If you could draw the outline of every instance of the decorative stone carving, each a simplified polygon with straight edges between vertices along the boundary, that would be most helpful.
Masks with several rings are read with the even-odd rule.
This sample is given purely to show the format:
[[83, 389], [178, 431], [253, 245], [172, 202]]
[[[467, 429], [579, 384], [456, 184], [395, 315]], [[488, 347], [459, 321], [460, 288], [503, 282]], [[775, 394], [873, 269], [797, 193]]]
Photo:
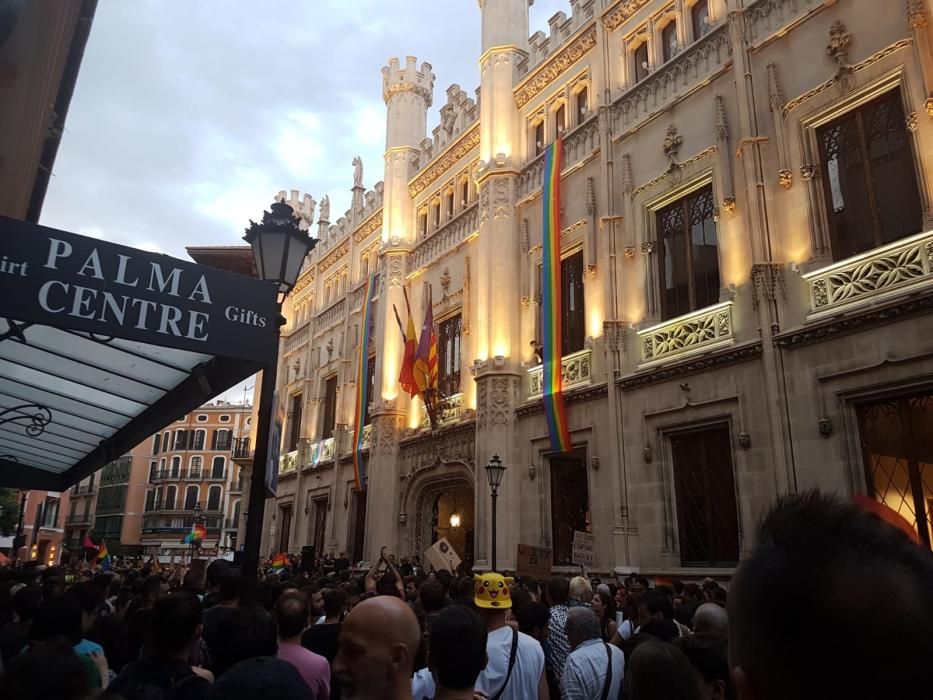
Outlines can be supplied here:
[[440, 279], [440, 283], [442, 290], [445, 300], [448, 295], [451, 279], [450, 272], [448, 267], [444, 267]]
[[454, 143], [446, 148], [437, 158], [433, 159], [432, 164], [415, 179], [409, 186], [409, 192], [412, 197], [417, 196], [451, 169], [471, 151], [479, 146], [480, 140], [480, 131], [478, 123], [469, 129]]
[[631, 158], [629, 154], [622, 154], [622, 189], [624, 193], [631, 194], [633, 189], [633, 179], [631, 163]]
[[778, 298], [786, 298], [786, 290], [783, 267], [780, 263], [760, 263], [752, 266], [752, 274], [753, 308], [757, 309], [760, 303], [764, 301], [772, 301]]
[[800, 169], [802, 178], [805, 182], [809, 182], [815, 178], [818, 172], [818, 165], [812, 164], [808, 164], [806, 165], [802, 165]]
[[655, 241], [646, 241], [641, 243], [640, 249], [643, 255], [652, 255], [655, 251]]
[[853, 69], [848, 62], [848, 51], [853, 39], [841, 21], [837, 20], [833, 24], [830, 30], [829, 41], [826, 50], [837, 66], [837, 70], [834, 79], [844, 91], [850, 88], [850, 77]]
[[586, 212], [589, 217], [593, 217], [596, 212], [596, 201], [594, 183], [594, 178], [588, 177], [586, 180]]
[[672, 172], [679, 167], [678, 159], [680, 150], [683, 143], [683, 139], [680, 135], [675, 125], [671, 124], [668, 128], [666, 134], [662, 147], [663, 152], [669, 161], [669, 165], [668, 172]]
[[611, 32], [620, 26], [640, 9], [646, 5], [651, 0], [625, 0], [603, 18], [603, 23], [606, 29]]
[[778, 173], [778, 181], [781, 187], [785, 189], [791, 189], [793, 182], [793, 172], [789, 169], [781, 169]]
[[625, 327], [623, 322], [619, 321], [603, 321], [603, 328], [604, 334], [610, 351], [616, 352], [624, 347], [625, 335]]
[[724, 198], [722, 204], [722, 209], [726, 210], [730, 215], [734, 215], [737, 206], [736, 202], [736, 198], [733, 196], [729, 196]]
[[[562, 379], [562, 384], [565, 391], [576, 387], [590, 384], [592, 380], [592, 349], [585, 349], [572, 354], [562, 357], [561, 363]], [[543, 365], [538, 365], [528, 370], [530, 382], [530, 397], [540, 396], [543, 392]]]
[[516, 104], [520, 109], [534, 97], [560, 77], [560, 75], [583, 57], [587, 53], [596, 46], [596, 27], [594, 26], [557, 55], [524, 79], [516, 90], [515, 95]]
[[733, 342], [732, 315], [732, 303], [728, 303], [702, 310], [671, 322], [666, 322], [638, 332], [642, 347], [643, 362], [653, 362], [686, 354]]
[[751, 435], [748, 433], [743, 431], [738, 434], [738, 442], [740, 446], [743, 450], [749, 450], [751, 446]]
[[830, 419], [826, 417], [821, 417], [818, 421], [818, 429], [820, 434], [824, 439], [828, 438], [832, 435], [833, 431], [833, 427], [832, 423]]
[[530, 239], [529, 222], [527, 218], [523, 218], [521, 223], [520, 246], [521, 253], [524, 255], [528, 255], [530, 248]]
[[653, 450], [650, 443], [643, 448], [642, 456], [645, 463], [650, 464], [653, 460]]
[[627, 259], [631, 260], [635, 258], [636, 252], [636, 246], [632, 245], [627, 245], [624, 249], [624, 255]]
[[906, 4], [907, 8], [908, 25], [913, 30], [923, 30], [927, 25], [927, 19], [923, 0], [907, 0]]
[[925, 111], [929, 117], [933, 118], [933, 95], [926, 100], [925, 105]]
[[716, 94], [714, 98], [715, 104], [715, 133], [718, 141], [728, 141], [728, 130], [724, 102], [722, 95]]
[[907, 117], [906, 122], [906, 126], [907, 130], [911, 133], [916, 133], [919, 127], [919, 118], [916, 110]]
[[464, 260], [463, 289], [461, 312], [461, 334], [467, 338], [470, 334], [470, 287], [471, 283], [470, 268], [470, 255], [465, 255]]

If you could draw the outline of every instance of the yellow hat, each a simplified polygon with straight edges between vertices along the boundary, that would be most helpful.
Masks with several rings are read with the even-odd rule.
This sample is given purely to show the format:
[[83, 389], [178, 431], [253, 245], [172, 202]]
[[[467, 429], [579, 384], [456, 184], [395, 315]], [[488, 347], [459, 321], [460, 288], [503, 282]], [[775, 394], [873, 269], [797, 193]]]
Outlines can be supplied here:
[[512, 607], [511, 593], [509, 587], [515, 580], [511, 577], [504, 577], [497, 573], [492, 572], [479, 576], [474, 576], [475, 590], [474, 602], [477, 607], [488, 609], [508, 609]]

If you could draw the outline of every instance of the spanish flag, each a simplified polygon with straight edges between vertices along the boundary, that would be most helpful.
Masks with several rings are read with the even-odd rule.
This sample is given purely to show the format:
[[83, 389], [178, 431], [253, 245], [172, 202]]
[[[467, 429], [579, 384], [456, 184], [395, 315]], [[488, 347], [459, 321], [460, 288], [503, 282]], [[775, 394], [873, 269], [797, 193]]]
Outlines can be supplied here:
[[433, 298], [429, 295], [426, 312], [416, 353], [416, 358], [414, 364], [414, 376], [419, 392], [423, 394], [428, 390], [437, 389], [438, 383], [437, 337], [433, 319]]
[[408, 308], [408, 319], [407, 326], [403, 328], [396, 308], [395, 311], [396, 316], [403, 337], [404, 353], [399, 375], [399, 382], [406, 393], [413, 397], [418, 394], [419, 389], [415, 379], [414, 369], [418, 345], [418, 341], [406, 291], [405, 297]]

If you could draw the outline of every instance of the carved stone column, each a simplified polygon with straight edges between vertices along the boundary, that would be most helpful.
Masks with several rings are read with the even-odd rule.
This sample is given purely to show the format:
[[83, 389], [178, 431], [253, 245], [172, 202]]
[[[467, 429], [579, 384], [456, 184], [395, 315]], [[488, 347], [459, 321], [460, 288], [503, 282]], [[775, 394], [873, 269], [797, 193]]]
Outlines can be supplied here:
[[400, 472], [398, 455], [400, 439], [406, 423], [406, 412], [398, 408], [395, 400], [389, 400], [378, 403], [372, 415], [373, 436], [367, 468], [368, 482], [364, 556], [373, 561], [384, 544], [390, 551], [399, 551], [399, 529], [398, 525]]
[[475, 554], [477, 569], [489, 568], [491, 548], [491, 499], [484, 466], [494, 454], [498, 454], [507, 469], [498, 493], [497, 565], [500, 570], [514, 569], [516, 551], [521, 527], [520, 516], [521, 483], [526, 471], [520, 462], [514, 410], [520, 401], [521, 375], [510, 371], [505, 360], [494, 359], [486, 362], [477, 361], [473, 368], [477, 393], [476, 423]]

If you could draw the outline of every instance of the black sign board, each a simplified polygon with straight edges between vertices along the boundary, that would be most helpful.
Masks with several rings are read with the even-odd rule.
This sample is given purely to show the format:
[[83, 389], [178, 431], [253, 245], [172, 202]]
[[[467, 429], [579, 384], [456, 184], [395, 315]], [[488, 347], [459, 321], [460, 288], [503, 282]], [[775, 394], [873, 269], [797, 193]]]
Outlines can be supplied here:
[[99, 337], [121, 338], [154, 345], [267, 364], [276, 349], [272, 346], [278, 310], [274, 284], [172, 258], [0, 216], [0, 317], [93, 333]]

